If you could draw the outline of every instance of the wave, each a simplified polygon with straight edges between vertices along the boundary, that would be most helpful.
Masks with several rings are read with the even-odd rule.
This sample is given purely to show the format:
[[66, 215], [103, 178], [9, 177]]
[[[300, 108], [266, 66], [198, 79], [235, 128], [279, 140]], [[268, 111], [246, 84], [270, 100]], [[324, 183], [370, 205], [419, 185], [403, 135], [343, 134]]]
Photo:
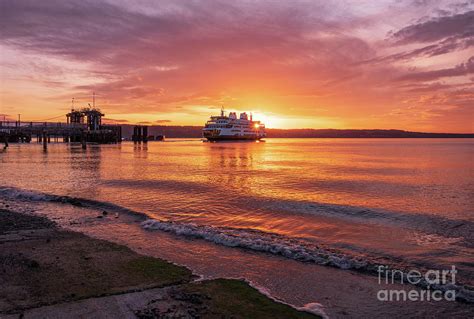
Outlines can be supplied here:
[[366, 262], [331, 252], [315, 245], [308, 247], [309, 243], [307, 245], [303, 245], [300, 240], [273, 233], [269, 233], [250, 229], [246, 229], [222, 228], [204, 225], [199, 225], [188, 223], [182, 223], [150, 219], [142, 222], [142, 227], [148, 230], [159, 230], [182, 236], [192, 237], [206, 240], [229, 247], [234, 247], [245, 248], [257, 251], [267, 252], [300, 261], [313, 262], [324, 265], [328, 265], [343, 269], [358, 269], [367, 267]]
[[[141, 224], [144, 229], [149, 230], [157, 230], [167, 232], [176, 235], [205, 240], [220, 245], [273, 254], [298, 261], [315, 263], [315, 264], [334, 267], [346, 270], [354, 270], [371, 274], [378, 274], [379, 266], [387, 266], [387, 265], [374, 262], [369, 256], [353, 256], [331, 248], [313, 244], [308, 242], [303, 239], [291, 238], [278, 234], [249, 229], [241, 229], [218, 227], [188, 223], [182, 223], [170, 221], [164, 221], [152, 219], [148, 219]], [[460, 285], [447, 284], [443, 285], [431, 286], [442, 291], [452, 290], [456, 290], [456, 299], [468, 302], [474, 302], [474, 292], [471, 288]], [[399, 280], [407, 281], [407, 271], [399, 271], [400, 276]], [[426, 287], [430, 286], [428, 282], [422, 280], [418, 286]], [[396, 271], [396, 268], [390, 267], [391, 270]]]

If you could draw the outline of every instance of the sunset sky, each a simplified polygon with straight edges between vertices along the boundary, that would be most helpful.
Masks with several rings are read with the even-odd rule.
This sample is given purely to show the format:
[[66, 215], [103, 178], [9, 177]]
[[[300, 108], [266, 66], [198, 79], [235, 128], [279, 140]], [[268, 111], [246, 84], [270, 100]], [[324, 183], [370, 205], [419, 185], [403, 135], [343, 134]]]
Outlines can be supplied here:
[[383, 0], [377, 1], [247, 1], [145, 1], [141, 0], [81, 1], [51, 0], [45, 1], [1, 0], [0, 5], [0, 117], [15, 118], [19, 112], [23, 120], [65, 120], [63, 116], [71, 107], [71, 97], [75, 98], [77, 108], [92, 102], [92, 92], [96, 92], [96, 102], [108, 118], [120, 123], [146, 122], [152, 124], [179, 125], [201, 125], [223, 105], [229, 110], [252, 111], [270, 127], [292, 128], [390, 128], [437, 132], [474, 132], [474, 1]]

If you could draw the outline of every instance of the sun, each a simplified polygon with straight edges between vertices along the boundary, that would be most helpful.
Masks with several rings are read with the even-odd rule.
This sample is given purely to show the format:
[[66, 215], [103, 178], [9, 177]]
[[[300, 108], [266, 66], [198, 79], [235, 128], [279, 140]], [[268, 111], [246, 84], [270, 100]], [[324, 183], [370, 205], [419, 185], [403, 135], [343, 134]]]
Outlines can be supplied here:
[[270, 128], [284, 128], [286, 120], [277, 116], [273, 115], [264, 114], [260, 112], [256, 111], [257, 112], [252, 112], [252, 117], [254, 121], [259, 121], [265, 125], [265, 127]]

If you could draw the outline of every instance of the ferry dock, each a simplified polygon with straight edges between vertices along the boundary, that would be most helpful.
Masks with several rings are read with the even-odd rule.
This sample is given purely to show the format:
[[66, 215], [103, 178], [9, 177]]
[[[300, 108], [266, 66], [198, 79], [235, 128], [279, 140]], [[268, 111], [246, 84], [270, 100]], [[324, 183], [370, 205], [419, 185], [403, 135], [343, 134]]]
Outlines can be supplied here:
[[35, 140], [38, 143], [42, 143], [45, 150], [48, 148], [48, 144], [52, 142], [81, 143], [83, 148], [87, 148], [87, 143], [107, 144], [112, 143], [120, 143], [122, 140], [122, 131], [120, 125], [104, 125], [102, 122], [103, 113], [98, 109], [94, 108], [85, 108], [77, 110], [72, 109], [71, 112], [66, 114], [66, 122], [34, 122], [8, 121], [0, 121], [0, 142], [4, 142], [4, 148], [8, 147], [10, 143], [30, 143]]

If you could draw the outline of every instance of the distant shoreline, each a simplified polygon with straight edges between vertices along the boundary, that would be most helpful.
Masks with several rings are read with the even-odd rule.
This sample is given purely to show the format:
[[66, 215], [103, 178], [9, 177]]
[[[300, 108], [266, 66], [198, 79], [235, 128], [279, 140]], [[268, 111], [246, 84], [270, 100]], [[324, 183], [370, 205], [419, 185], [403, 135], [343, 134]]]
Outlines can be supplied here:
[[[270, 138], [474, 138], [474, 133], [440, 133], [418, 132], [390, 129], [300, 129], [277, 129], [267, 128], [267, 137]], [[148, 130], [149, 135], [164, 135], [168, 138], [202, 138], [202, 126], [175, 126], [151, 125]], [[134, 125], [122, 125], [122, 136], [127, 139], [130, 139], [133, 133]]]

